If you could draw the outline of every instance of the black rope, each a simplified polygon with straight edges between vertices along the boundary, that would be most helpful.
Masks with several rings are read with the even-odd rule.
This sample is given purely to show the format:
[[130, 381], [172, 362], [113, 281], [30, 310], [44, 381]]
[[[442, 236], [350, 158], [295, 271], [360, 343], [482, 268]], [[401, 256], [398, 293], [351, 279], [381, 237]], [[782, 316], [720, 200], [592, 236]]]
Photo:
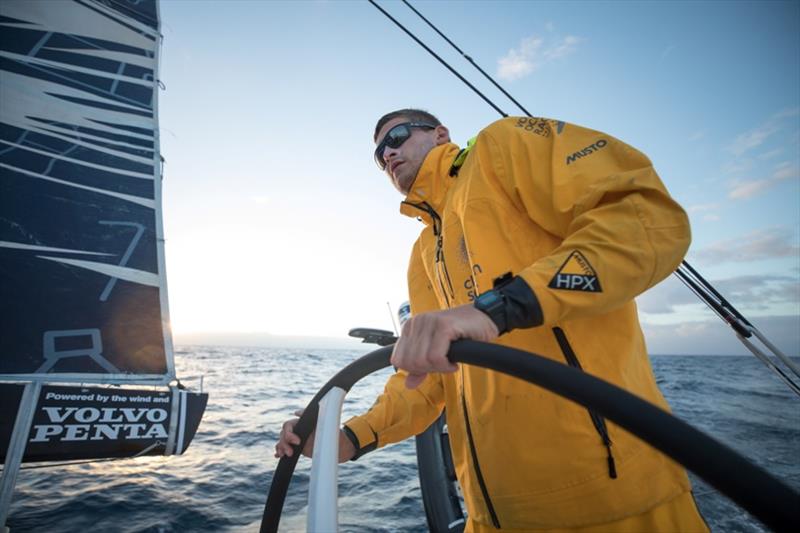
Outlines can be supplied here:
[[[633, 394], [584, 372], [538, 355], [500, 345], [463, 340], [452, 343], [448, 357], [452, 362], [474, 365], [511, 375], [547, 389], [587, 408], [591, 408], [688, 468], [762, 522], [775, 531], [800, 531], [800, 495], [787, 485], [730, 448], [663, 410]], [[295, 427], [295, 432], [302, 440], [294, 449], [293, 457], [281, 457], [273, 477], [261, 525], [261, 532], [276, 532], [289, 484], [302, 448], [316, 424], [319, 400], [335, 385], [347, 391], [363, 377], [388, 365], [393, 346], [381, 348], [348, 365], [316, 394]]]
[[432, 50], [419, 39], [373, 0], [368, 1], [421, 46], [448, 69], [464, 83], [469, 87], [487, 103], [494, 109], [504, 117], [509, 116], [504, 112], [468, 81], [459, 73]]
[[[402, 2], [415, 13], [466, 59], [470, 63], [487, 79], [510, 100], [525, 114], [530, 117], [533, 115], [526, 109], [510, 94], [489, 75], [468, 55], [464, 52], [425, 17], [406, 0]], [[503, 113], [501, 111], [502, 116], [508, 116]]]

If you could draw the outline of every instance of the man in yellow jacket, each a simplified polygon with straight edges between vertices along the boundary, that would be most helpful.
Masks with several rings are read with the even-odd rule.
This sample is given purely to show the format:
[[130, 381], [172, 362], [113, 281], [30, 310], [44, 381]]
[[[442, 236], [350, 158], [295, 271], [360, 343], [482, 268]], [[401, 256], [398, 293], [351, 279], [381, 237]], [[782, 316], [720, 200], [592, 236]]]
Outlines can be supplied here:
[[[485, 369], [449, 363], [446, 356], [451, 341], [464, 338], [496, 343], [537, 353], [586, 371], [668, 409], [653, 377], [633, 298], [668, 276], [682, 260], [691, 239], [687, 215], [667, 192], [646, 156], [610, 135], [557, 121], [539, 118], [506, 118], [489, 125], [463, 150], [451, 143], [448, 130], [431, 113], [407, 108], [382, 116], [375, 129], [375, 160], [405, 197], [400, 212], [422, 220], [425, 226], [411, 253], [408, 279], [412, 318], [405, 324], [391, 361], [399, 369], [368, 413], [347, 421], [340, 437], [340, 460], [347, 460], [424, 431], [446, 407], [452, 454], [468, 511], [467, 531], [708, 531], [694, 504], [683, 468], [596, 413], [525, 382]], [[275, 455], [291, 454], [291, 445], [300, 441], [286, 422]]]

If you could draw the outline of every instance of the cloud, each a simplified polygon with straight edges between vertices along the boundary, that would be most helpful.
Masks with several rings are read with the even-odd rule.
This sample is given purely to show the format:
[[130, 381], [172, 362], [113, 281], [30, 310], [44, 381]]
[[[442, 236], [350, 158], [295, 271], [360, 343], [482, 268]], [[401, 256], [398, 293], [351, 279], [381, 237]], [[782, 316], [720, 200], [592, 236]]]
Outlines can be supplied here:
[[765, 179], [760, 179], [758, 180], [753, 180], [744, 182], [740, 182], [734, 186], [734, 188], [729, 192], [728, 197], [732, 199], [743, 199], [752, 197], [769, 188], [772, 183], [771, 180]]
[[792, 230], [786, 227], [774, 227], [754, 231], [734, 239], [717, 242], [698, 251], [693, 254], [701, 261], [712, 264], [718, 264], [726, 262], [743, 262], [786, 257], [798, 257], [800, 250]]
[[704, 130], [698, 130], [693, 133], [692, 133], [688, 139], [691, 142], [697, 141], [702, 139], [706, 136], [706, 131]]
[[756, 167], [756, 164], [754, 160], [750, 158], [743, 158], [739, 159], [733, 159], [726, 162], [723, 167], [723, 172], [728, 175], [737, 174], [741, 175], [742, 174], [748, 173]]
[[501, 79], [512, 81], [526, 76], [547, 64], [567, 56], [574, 52], [582, 39], [578, 37], [570, 35], [554, 42], [546, 41], [544, 37], [534, 35], [522, 39], [518, 48], [512, 49], [503, 57], [498, 60], [497, 74]]
[[776, 113], [770, 117], [761, 125], [736, 137], [726, 149], [738, 157], [755, 148], [762, 145], [767, 139], [782, 129], [782, 123], [784, 119], [794, 117], [800, 114], [800, 108], [789, 108]]
[[[741, 355], [750, 354], [749, 350], [741, 343], [730, 328], [720, 320], [711, 319], [694, 321], [668, 325], [642, 324], [646, 338], [649, 352], [656, 354], [725, 355]], [[800, 355], [800, 337], [796, 334], [800, 326], [800, 316], [777, 315], [752, 318], [751, 322], [774, 344], [790, 357]]]
[[506, 55], [498, 60], [498, 68], [497, 73], [500, 78], [511, 81], [525, 76], [537, 69], [540, 65], [537, 61], [540, 50], [543, 44], [543, 39], [536, 37], [529, 37], [523, 39], [519, 48], [510, 50]]
[[773, 158], [778, 156], [785, 151], [781, 148], [777, 148], [764, 153], [758, 155], [758, 158], [764, 160]]
[[[729, 301], [738, 308], [746, 307], [751, 310], [767, 310], [779, 305], [800, 305], [800, 279], [792, 276], [759, 275], [745, 275], [725, 279], [709, 280], [710, 284]], [[680, 312], [678, 307], [703, 302], [675, 276], [671, 276], [642, 295], [637, 300], [637, 305], [642, 312], [655, 315]]]
[[[674, 275], [669, 277], [636, 299], [642, 326], [650, 353], [663, 354], [735, 355], [750, 353], [738, 340], [731, 328], [720, 319]], [[712, 285], [773, 343], [786, 353], [793, 356], [800, 355], [800, 337], [797, 333], [800, 328], [800, 278], [795, 273], [785, 276], [742, 276], [710, 281]]]
[[709, 211], [714, 211], [719, 208], [719, 204], [715, 203], [708, 203], [706, 204], [697, 204], [687, 207], [687, 211], [690, 213], [707, 213], [701, 218], [705, 221], [709, 221], [712, 222], [720, 220], [720, 217], [716, 214]]
[[714, 281], [715, 288], [737, 307], [745, 306], [751, 310], [768, 310], [777, 305], [789, 304], [793, 306], [800, 305], [800, 281], [797, 277], [785, 276], [763, 276], [749, 275]]
[[737, 156], [741, 156], [746, 152], [763, 144], [767, 138], [771, 136], [779, 130], [778, 126], [773, 120], [757, 128], [739, 135], [729, 146], [727, 149]]
[[251, 200], [258, 204], [266, 204], [270, 202], [270, 198], [267, 196], [261, 195], [251, 196]]
[[775, 171], [771, 179], [778, 180], [782, 180], [787, 179], [796, 178], [800, 177], [800, 167], [796, 166], [789, 162], [783, 162], [775, 167]]
[[715, 210], [719, 207], [719, 203], [709, 203], [705, 204], [697, 204], [687, 207], [687, 211], [691, 213], [702, 212], [710, 211]]
[[792, 108], [788, 108], [779, 112], [775, 114], [773, 118], [780, 120], [784, 118], [792, 118], [800, 115], [800, 107], [796, 107]]
[[641, 295], [636, 299], [637, 305], [640, 311], [648, 314], [661, 315], [677, 312], [677, 307], [684, 305], [694, 304], [699, 302], [698, 298], [687, 288], [682, 284], [676, 276], [670, 276], [663, 281]]
[[761, 179], [734, 182], [733, 187], [728, 193], [728, 197], [732, 199], [743, 199], [750, 198], [776, 185], [782, 181], [800, 177], [800, 168], [793, 164], [788, 162], [784, 162], [776, 166], [774, 172], [770, 177]]

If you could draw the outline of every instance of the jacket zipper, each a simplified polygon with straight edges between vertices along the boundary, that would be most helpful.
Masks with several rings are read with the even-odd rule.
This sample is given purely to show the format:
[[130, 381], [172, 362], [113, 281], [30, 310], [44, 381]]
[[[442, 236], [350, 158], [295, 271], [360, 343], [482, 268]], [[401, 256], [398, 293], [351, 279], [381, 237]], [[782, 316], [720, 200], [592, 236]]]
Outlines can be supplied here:
[[[438, 214], [426, 201], [420, 204], [409, 204], [428, 213], [432, 217], [434, 235], [436, 239], [435, 261], [436, 265], [436, 276], [445, 299], [448, 308], [452, 307], [451, 302], [455, 297], [451, 281], [444, 258], [443, 247], [442, 223], [441, 218]], [[478, 459], [466, 403], [464, 388], [464, 375], [462, 367], [461, 372], [461, 398], [467, 436], [472, 460], [481, 492], [494, 527], [500, 529], [500, 523], [488, 492]]]
[[472, 459], [480, 489], [482, 494], [488, 511], [493, 524], [496, 529], [501, 529], [501, 526], [487, 489], [481, 470], [473, 437], [465, 398], [464, 385], [464, 372], [462, 367], [461, 372], [461, 398], [467, 436]]
[[452, 284], [444, 257], [443, 246], [443, 233], [441, 217], [438, 214], [426, 201], [420, 204], [409, 203], [409, 204], [427, 213], [431, 216], [433, 223], [433, 231], [436, 239], [435, 260], [436, 265], [435, 269], [436, 273], [436, 277], [448, 308], [452, 307], [452, 302], [455, 298], [455, 294], [452, 288]]
[[[611, 449], [612, 443], [610, 439], [605, 419], [597, 413], [594, 409], [588, 408], [588, 413], [597, 432], [600, 436], [607, 451], [607, 462], [610, 479], [617, 479], [617, 474], [615, 462]], [[553, 331], [557, 341], [569, 365], [580, 370], [583, 370], [563, 330], [559, 327], [554, 327]]]
[[[452, 287], [452, 283], [444, 257], [443, 248], [443, 239], [440, 226], [440, 232], [437, 238], [436, 260], [437, 264], [437, 277], [439, 278], [439, 282], [445, 294], [445, 298], [448, 308], [451, 308], [451, 301], [455, 299], [455, 295]], [[442, 272], [444, 276], [444, 281], [442, 281]]]

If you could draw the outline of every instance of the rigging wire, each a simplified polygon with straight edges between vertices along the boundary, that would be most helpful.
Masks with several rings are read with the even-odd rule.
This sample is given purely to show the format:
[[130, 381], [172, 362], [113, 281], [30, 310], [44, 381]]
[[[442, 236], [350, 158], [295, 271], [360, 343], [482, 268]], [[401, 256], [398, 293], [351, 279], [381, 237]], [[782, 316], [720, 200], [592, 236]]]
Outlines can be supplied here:
[[373, 0], [368, 0], [371, 4], [384, 14], [388, 18], [434, 57], [477, 94], [494, 109], [504, 117], [509, 116], [498, 107], [459, 73], [412, 33]]
[[747, 325], [752, 327], [752, 324], [740, 313], [736, 310], [734, 306], [723, 297], [707, 280], [687, 262], [682, 260], [682, 266], [692, 274], [720, 303], [724, 307], [730, 309], [733, 314]]
[[[737, 332], [744, 345], [751, 349], [752, 344], [740, 337], [748, 339], [753, 335], [779, 359], [798, 377], [800, 377], [800, 368], [795, 363], [773, 344], [753, 325], [705, 279], [693, 268], [685, 260], [681, 263], [707, 291], [717, 300], [717, 304], [723, 311], [726, 316], [722, 318]], [[704, 298], [708, 304], [711, 299], [711, 297]]]
[[[752, 343], [747, 339], [754, 334], [767, 346], [776, 354], [782, 354], [778, 349], [767, 340], [753, 326], [743, 325], [732, 318], [730, 312], [719, 304], [712, 305], [707, 301], [708, 305], [719, 317], [733, 328], [739, 340], [761, 361], [771, 370], [778, 375], [794, 393], [800, 396], [800, 386], [791, 379], [781, 368], [776, 365], [760, 350]], [[703, 294], [703, 288], [694, 280], [683, 271], [679, 269], [675, 273], [678, 278], [699, 298], [704, 300], [708, 297]]]
[[[800, 369], [791, 360], [776, 347], [706, 280], [684, 259], [681, 265], [675, 270], [675, 275], [728, 325], [733, 329], [739, 339], [751, 352], [785, 381], [794, 392], [800, 395], [800, 387], [769, 359], [769, 357], [747, 340], [754, 335], [781, 361], [800, 379]], [[368, 0], [372, 4], [476, 93], [503, 117], [509, 116], [493, 102], [479, 91], [451, 66], [381, 7], [373, 0]], [[406, 0], [401, 0], [408, 7], [458, 52], [522, 111], [528, 118], [533, 116], [527, 110], [477, 64], [473, 59], [464, 52]]]
[[[417, 10], [406, 0], [402, 0], [404, 4], [408, 7], [453, 47], [485, 77], [511, 101], [528, 116], [533, 116], [523, 106], [488, 74], [468, 55], [457, 46], [434, 25]], [[505, 117], [507, 115], [501, 112]]]
[[765, 353], [749, 340], [754, 336], [796, 376], [800, 378], [800, 371], [791, 360], [778, 348], [773, 344], [754, 326], [707, 281], [684, 260], [683, 265], [688, 268], [676, 270], [675, 275], [713, 310], [725, 322], [733, 329], [739, 341], [770, 369], [776, 373], [793, 391], [800, 396], [800, 386], [795, 382], [779, 367], [773, 363]]

